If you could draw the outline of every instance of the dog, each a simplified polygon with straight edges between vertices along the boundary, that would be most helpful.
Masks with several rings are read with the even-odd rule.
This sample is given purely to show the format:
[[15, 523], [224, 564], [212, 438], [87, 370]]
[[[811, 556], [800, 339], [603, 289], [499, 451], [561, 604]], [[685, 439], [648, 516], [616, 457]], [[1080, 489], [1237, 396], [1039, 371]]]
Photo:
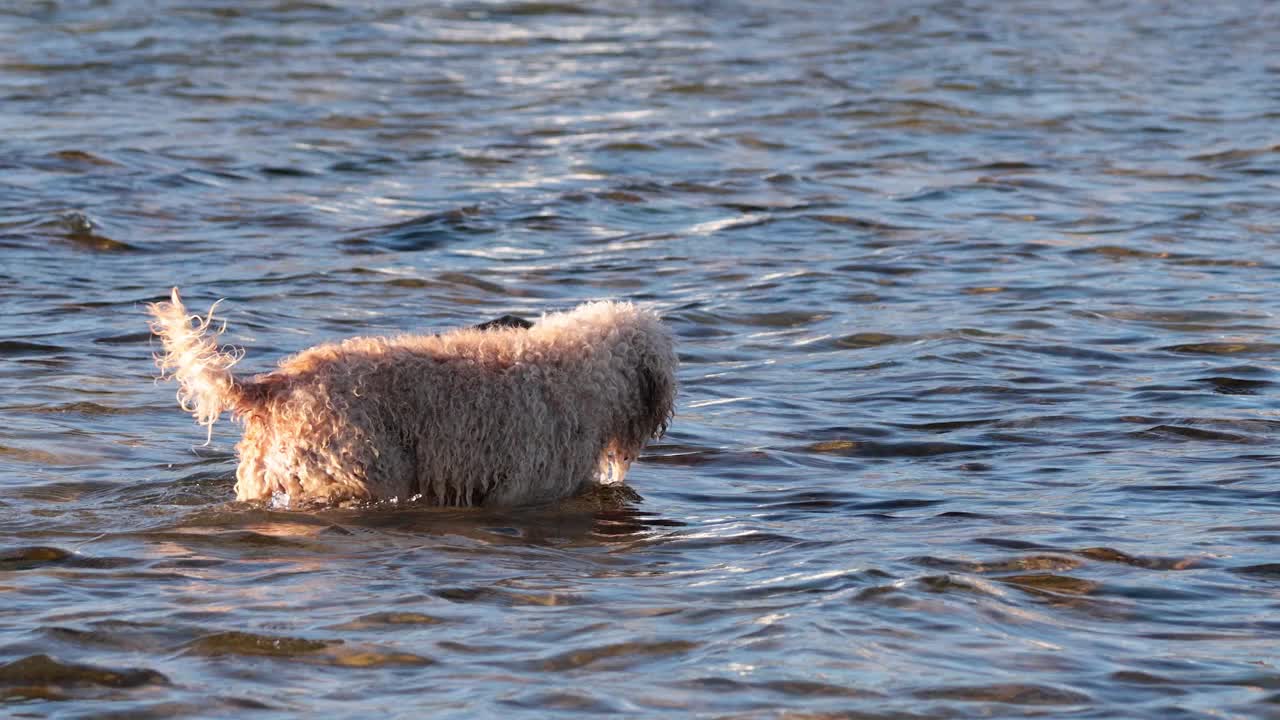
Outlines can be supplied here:
[[235, 489], [238, 501], [267, 501], [279, 506], [413, 499], [438, 506], [510, 506], [545, 503], [575, 495], [594, 483], [619, 483], [647, 440], [663, 436], [675, 412], [677, 359], [672, 338], [655, 313], [625, 302], [597, 301], [567, 311], [547, 314], [534, 324], [509, 316], [477, 326], [437, 334], [355, 338], [316, 346], [281, 360], [276, 370], [244, 380], [231, 373], [244, 352], [220, 345], [215, 303], [204, 316], [190, 314], [175, 287], [169, 300], [148, 305], [151, 331], [161, 340], [163, 352], [155, 356], [161, 379], [176, 379], [178, 402], [212, 435], [213, 424], [226, 411], [243, 424]]

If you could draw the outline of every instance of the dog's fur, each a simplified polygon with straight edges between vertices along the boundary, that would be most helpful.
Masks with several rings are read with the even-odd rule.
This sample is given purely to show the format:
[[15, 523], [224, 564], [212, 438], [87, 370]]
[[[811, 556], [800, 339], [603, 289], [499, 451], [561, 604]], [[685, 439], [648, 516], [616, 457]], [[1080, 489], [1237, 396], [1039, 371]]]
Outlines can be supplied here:
[[311, 348], [281, 361], [277, 370], [243, 381], [230, 372], [242, 352], [219, 346], [213, 306], [205, 317], [188, 314], [175, 287], [169, 302], [150, 304], [151, 329], [162, 341], [164, 353], [156, 357], [162, 376], [177, 380], [179, 404], [208, 428], [227, 410], [246, 425], [238, 445], [237, 499], [292, 503], [414, 498], [436, 505], [512, 505], [545, 502], [573, 495], [593, 482], [619, 480], [647, 440], [664, 433], [674, 411], [676, 359], [671, 337], [653, 313], [627, 303], [593, 302], [568, 312], [547, 314], [529, 329], [502, 323], [432, 335], [355, 338]]

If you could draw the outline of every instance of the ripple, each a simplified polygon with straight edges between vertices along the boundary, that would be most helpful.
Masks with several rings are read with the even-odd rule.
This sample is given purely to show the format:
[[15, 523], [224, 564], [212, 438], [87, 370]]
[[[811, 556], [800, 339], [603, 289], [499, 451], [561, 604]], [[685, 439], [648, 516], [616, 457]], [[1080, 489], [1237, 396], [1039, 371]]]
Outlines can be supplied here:
[[0, 357], [26, 357], [34, 355], [46, 355], [65, 351], [67, 349], [60, 346], [19, 340], [0, 340]]
[[657, 658], [685, 655], [700, 647], [702, 643], [680, 640], [656, 642], [629, 642], [603, 645], [562, 653], [537, 662], [538, 670], [550, 672], [564, 672], [577, 670], [612, 671], [627, 670]]
[[584, 690], [559, 690], [561, 691], [524, 693], [514, 698], [504, 698], [500, 703], [512, 707], [533, 710], [537, 712], [608, 714], [616, 714], [624, 712], [623, 706], [609, 698], [597, 697]]
[[153, 686], [165, 686], [170, 684], [168, 678], [156, 671], [144, 668], [131, 668], [115, 669], [83, 664], [62, 662], [43, 654], [24, 657], [0, 666], [0, 692], [6, 700], [35, 699], [56, 700], [83, 693], [88, 688], [105, 688], [117, 690], [129, 690]]
[[301, 638], [275, 637], [271, 635], [259, 635], [251, 633], [228, 632], [207, 635], [188, 645], [188, 650], [203, 655], [261, 655], [273, 657], [290, 657], [323, 651], [339, 641], [313, 641]]
[[1264, 564], [1252, 565], [1231, 569], [1233, 573], [1268, 579], [1280, 579], [1280, 563], [1266, 563]]
[[1275, 383], [1268, 380], [1258, 380], [1220, 376], [1212, 377], [1199, 378], [1195, 381], [1207, 384], [1212, 386], [1214, 392], [1226, 395], [1256, 395]]
[[42, 229], [46, 232], [50, 232], [78, 248], [100, 252], [137, 252], [141, 248], [110, 237], [100, 231], [101, 225], [82, 212], [69, 212], [54, 220], [44, 223]]
[[1070, 570], [1080, 567], [1082, 562], [1073, 558], [1051, 555], [1030, 555], [983, 562], [979, 561], [952, 560], [930, 556], [924, 556], [910, 559], [912, 563], [925, 567], [941, 569], [958, 572], [966, 572], [982, 574], [989, 573], [1020, 572], [1030, 570]]
[[419, 666], [432, 664], [432, 660], [415, 654], [378, 648], [350, 646], [339, 640], [315, 640], [283, 636], [274, 636], [235, 631], [228, 631], [207, 635], [192, 642], [186, 648], [188, 653], [215, 657], [225, 655], [268, 657], [279, 659], [296, 659], [344, 667]]
[[437, 597], [454, 603], [467, 604], [477, 603], [516, 607], [532, 606], [551, 607], [558, 607], [584, 604], [587, 600], [576, 595], [556, 592], [524, 592], [485, 587], [449, 587], [436, 590], [432, 593]]
[[93, 342], [97, 344], [112, 345], [136, 345], [145, 344], [151, 341], [152, 335], [148, 332], [136, 332], [115, 335], [111, 335], [94, 338]]
[[883, 698], [882, 694], [873, 691], [815, 681], [797, 680], [780, 680], [749, 682], [728, 678], [711, 676], [680, 682], [681, 686], [697, 690], [705, 690], [719, 695], [732, 694], [739, 696], [767, 693], [799, 700], [818, 698]]
[[478, 206], [467, 206], [450, 210], [422, 215], [409, 220], [387, 225], [372, 227], [341, 242], [351, 252], [367, 252], [385, 250], [400, 252], [414, 252], [438, 249], [470, 236], [492, 233], [496, 228], [487, 221], [485, 210]]
[[99, 166], [114, 166], [118, 164], [108, 159], [87, 151], [71, 149], [73, 150], [62, 150], [54, 152], [49, 156], [64, 162], [73, 167], [78, 165]]
[[35, 569], [54, 564], [65, 563], [74, 556], [71, 552], [54, 547], [33, 546], [6, 550], [0, 553], [0, 570], [10, 571]]
[[440, 618], [415, 612], [379, 612], [362, 616], [351, 621], [330, 627], [335, 630], [351, 630], [394, 629], [406, 626], [436, 625], [447, 621]]
[[1034, 573], [1032, 574], [1005, 576], [998, 578], [999, 582], [1017, 586], [1029, 590], [1071, 595], [1092, 595], [1099, 591], [1100, 585], [1095, 582], [1074, 577], [1047, 573]]
[[1208, 355], [1274, 355], [1280, 348], [1280, 344], [1272, 343], [1244, 342], [1209, 342], [1205, 343], [1194, 343], [1173, 345], [1159, 348], [1164, 351], [1185, 354]]
[[1089, 704], [1093, 702], [1091, 697], [1083, 693], [1063, 688], [1032, 684], [1013, 683], [969, 686], [954, 686], [921, 690], [914, 693], [916, 697], [934, 700], [944, 699], [971, 702], [984, 702], [1019, 705], [1042, 706], [1060, 706]]
[[1208, 442], [1221, 442], [1237, 444], [1251, 444], [1263, 442], [1263, 439], [1251, 437], [1235, 433], [1230, 433], [1194, 427], [1171, 425], [1160, 425], [1133, 434], [1137, 437], [1172, 440], [1192, 440]]
[[974, 444], [937, 442], [890, 442], [842, 440], [827, 440], [811, 444], [803, 449], [816, 453], [855, 457], [875, 457], [879, 458], [894, 457], [926, 458], [959, 453], [970, 453], [988, 450], [987, 446]]
[[918, 337], [902, 336], [884, 333], [866, 332], [861, 332], [840, 337], [834, 341], [834, 346], [840, 348], [847, 348], [858, 349], [898, 344], [915, 341]]
[[118, 407], [105, 405], [90, 401], [79, 401], [62, 404], [10, 406], [4, 409], [16, 411], [45, 414], [78, 414], [88, 416], [103, 416], [126, 415], [142, 412], [141, 408]]
[[1089, 559], [1107, 562], [1118, 563], [1154, 570], [1185, 570], [1203, 566], [1208, 563], [1204, 558], [1188, 557], [1163, 557], [1135, 556], [1115, 549], [1104, 547], [1091, 547], [1073, 551], [1078, 554]]

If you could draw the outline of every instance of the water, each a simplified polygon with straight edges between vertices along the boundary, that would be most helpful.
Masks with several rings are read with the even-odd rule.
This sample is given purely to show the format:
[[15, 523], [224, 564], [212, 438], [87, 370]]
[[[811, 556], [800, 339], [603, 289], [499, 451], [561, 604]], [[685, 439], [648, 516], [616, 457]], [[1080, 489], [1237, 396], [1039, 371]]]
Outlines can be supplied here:
[[[1276, 297], [1280, 296], [1280, 66], [1274, 58], [1280, 11], [1270, 3], [975, 2], [539, 2], [17, 0], [0, 12], [0, 688], [6, 712], [26, 717], [532, 717], [618, 714], [636, 717], [1275, 717], [1280, 699], [1280, 483]], [[327, 338], [451, 327], [620, 296], [659, 307], [680, 342], [682, 391], [674, 426], [628, 473], [632, 490], [538, 509], [461, 511], [404, 506], [294, 514], [232, 503], [234, 425], [219, 423], [211, 444], [154, 379], [143, 307], [177, 284], [197, 308], [224, 297], [229, 340], [245, 348], [247, 372]]]

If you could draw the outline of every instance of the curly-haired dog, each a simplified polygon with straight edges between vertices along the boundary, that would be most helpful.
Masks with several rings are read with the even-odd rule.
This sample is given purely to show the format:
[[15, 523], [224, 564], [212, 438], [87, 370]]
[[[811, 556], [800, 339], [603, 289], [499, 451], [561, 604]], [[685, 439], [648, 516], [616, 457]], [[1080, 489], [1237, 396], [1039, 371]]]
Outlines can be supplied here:
[[189, 314], [174, 288], [170, 301], [150, 304], [151, 328], [162, 340], [164, 352], [156, 358], [163, 376], [177, 379], [179, 403], [212, 432], [212, 425], [225, 410], [244, 423], [236, 487], [237, 499], [332, 502], [416, 497], [435, 505], [509, 505], [545, 502], [576, 494], [595, 481], [619, 480], [647, 440], [663, 434], [673, 414], [676, 360], [671, 337], [653, 313], [624, 302], [593, 302], [567, 312], [547, 314], [527, 330], [516, 318], [434, 335], [355, 338], [311, 348], [281, 361], [276, 370], [244, 381], [230, 372], [242, 353], [219, 346], [212, 308], [205, 317]]

